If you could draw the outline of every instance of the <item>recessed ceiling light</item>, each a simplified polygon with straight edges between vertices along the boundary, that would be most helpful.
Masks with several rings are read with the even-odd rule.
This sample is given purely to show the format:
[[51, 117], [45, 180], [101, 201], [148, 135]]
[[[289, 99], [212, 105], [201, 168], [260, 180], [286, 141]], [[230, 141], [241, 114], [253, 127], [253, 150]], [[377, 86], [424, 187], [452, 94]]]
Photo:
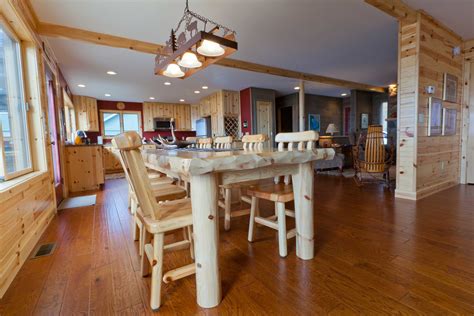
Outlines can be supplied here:
[[110, 75], [116, 75], [118, 74], [114, 71], [107, 71], [107, 74]]
[[207, 88], [208, 90], [208, 86], [202, 86], [202, 89], [206, 90]]
[[83, 88], [85, 88], [87, 86], [83, 84], [79, 84], [76, 86]]
[[185, 102], [185, 99], [181, 99], [178, 101], [182, 102]]
[[108, 93], [105, 93], [104, 96], [109, 97], [112, 95]]
[[163, 84], [168, 86], [172, 84], [169, 82], [163, 82], [165, 83]]
[[199, 90], [195, 90], [194, 92], [195, 94], [199, 94], [201, 92]]
[[347, 96], [347, 93], [342, 93], [341, 96]]
[[295, 90], [300, 90], [300, 87], [299, 86], [295, 86], [294, 89]]
[[150, 100], [155, 100], [155, 97], [149, 97]]

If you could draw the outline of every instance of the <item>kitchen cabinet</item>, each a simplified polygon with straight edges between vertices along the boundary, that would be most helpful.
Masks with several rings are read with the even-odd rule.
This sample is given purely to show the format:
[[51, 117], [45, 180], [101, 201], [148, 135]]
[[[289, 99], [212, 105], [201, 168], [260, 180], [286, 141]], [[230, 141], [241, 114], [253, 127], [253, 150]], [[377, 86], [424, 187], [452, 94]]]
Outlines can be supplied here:
[[65, 147], [66, 164], [66, 168], [68, 176], [68, 186], [69, 192], [77, 192], [91, 190], [96, 190], [100, 188], [100, 185], [104, 183], [103, 149], [101, 145], [69, 145]]
[[[211, 116], [211, 123], [212, 135], [213, 137], [218, 136], [231, 135], [237, 139], [240, 133], [240, 128], [229, 130], [231, 129], [226, 128], [226, 119], [230, 117], [234, 120], [239, 120], [240, 116], [240, 94], [238, 91], [220, 90], [206, 97], [202, 98], [199, 104], [199, 117]], [[227, 125], [240, 126], [240, 124], [229, 124]]]
[[99, 122], [98, 115], [97, 100], [93, 98], [85, 96], [81, 96], [75, 95], [73, 98], [76, 120], [76, 126], [77, 130], [80, 130], [92, 132], [99, 132]]
[[111, 173], [122, 172], [123, 170], [120, 160], [120, 156], [119, 158], [120, 153], [114, 147], [110, 146], [104, 146], [103, 149], [103, 161], [104, 165], [105, 173]]
[[176, 130], [191, 130], [191, 106], [188, 104], [173, 104], [154, 102], [143, 102], [143, 118], [144, 124], [143, 128], [145, 132], [154, 131], [153, 119], [157, 117], [168, 118], [175, 118]]

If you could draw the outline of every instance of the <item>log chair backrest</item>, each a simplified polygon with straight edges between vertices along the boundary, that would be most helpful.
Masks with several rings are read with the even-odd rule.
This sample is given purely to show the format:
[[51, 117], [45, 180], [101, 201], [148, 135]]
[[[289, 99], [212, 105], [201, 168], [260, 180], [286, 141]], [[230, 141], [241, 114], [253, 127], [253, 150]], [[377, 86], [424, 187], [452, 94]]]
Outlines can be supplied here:
[[212, 148], [212, 138], [208, 137], [210, 138], [198, 138], [197, 141], [196, 147], [199, 148]]
[[264, 143], [268, 140], [268, 138], [266, 134], [260, 134], [248, 135], [249, 134], [242, 136], [242, 142], [244, 151], [245, 150], [262, 150], [263, 148]]
[[213, 147], [217, 149], [231, 149], [232, 147], [233, 137], [231, 136], [223, 136], [219, 137], [216, 137], [214, 140], [214, 145]]
[[141, 138], [138, 133], [130, 131], [121, 134], [113, 138], [112, 141], [113, 146], [120, 151], [124, 163], [129, 172], [130, 181], [134, 192], [138, 200], [138, 203], [144, 216], [148, 216], [153, 219], [158, 220], [155, 215], [155, 211], [159, 211], [159, 206], [155, 199], [144, 162], [140, 152], [141, 142]]
[[192, 143], [187, 147], [194, 148], [195, 148], [197, 144], [198, 138], [199, 137], [186, 137], [185, 141], [189, 143]]
[[[286, 148], [288, 151], [299, 150], [299, 151], [306, 150], [310, 150], [315, 148], [315, 142], [319, 139], [319, 135], [316, 131], [310, 130], [311, 131], [298, 132], [284, 133], [280, 133], [276, 135], [275, 140], [278, 144], [278, 151], [284, 151]], [[284, 177], [284, 183], [289, 184], [291, 179], [288, 175]], [[280, 177], [275, 177], [274, 180], [275, 184], [280, 182]]]
[[365, 152], [364, 154], [366, 171], [375, 173], [384, 172], [385, 168], [386, 152], [384, 141], [385, 137], [384, 136], [383, 127], [380, 125], [369, 125], [367, 133], [365, 147]]

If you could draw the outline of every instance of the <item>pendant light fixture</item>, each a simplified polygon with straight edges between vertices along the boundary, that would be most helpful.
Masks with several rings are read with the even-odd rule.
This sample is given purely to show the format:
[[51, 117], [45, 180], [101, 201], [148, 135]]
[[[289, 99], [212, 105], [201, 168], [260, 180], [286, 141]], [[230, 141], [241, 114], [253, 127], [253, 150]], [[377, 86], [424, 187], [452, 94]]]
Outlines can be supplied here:
[[155, 74], [176, 78], [186, 78], [200, 70], [235, 52], [238, 47], [235, 37], [236, 33], [227, 27], [211, 20], [191, 11], [186, 0], [186, 4], [183, 16], [179, 22], [176, 28], [171, 30], [170, 39], [166, 42], [166, 46], [159, 51], [155, 59]]
[[185, 52], [179, 61], [178, 60], [178, 65], [185, 68], [198, 68], [202, 66], [202, 63], [200, 62], [195, 54], [191, 52], [186, 52], [186, 54]]
[[168, 77], [175, 78], [179, 78], [184, 76], [185, 75], [184, 73], [178, 65], [174, 63], [170, 63], [162, 74]]
[[225, 52], [225, 50], [218, 44], [212, 41], [208, 40], [203, 40], [200, 46], [200, 47], [197, 48], [197, 52], [202, 55], [204, 56], [211, 57], [215, 57], [222, 56]]

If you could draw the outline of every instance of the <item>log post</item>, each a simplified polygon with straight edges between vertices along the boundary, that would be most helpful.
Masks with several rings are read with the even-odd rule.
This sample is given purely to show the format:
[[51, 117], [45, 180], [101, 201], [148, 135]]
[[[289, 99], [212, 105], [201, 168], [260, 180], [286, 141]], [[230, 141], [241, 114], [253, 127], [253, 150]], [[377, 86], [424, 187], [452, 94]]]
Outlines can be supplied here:
[[220, 303], [221, 297], [221, 286], [218, 259], [218, 244], [219, 236], [217, 197], [217, 187], [216, 178], [214, 173], [199, 175], [191, 175], [191, 192], [193, 220], [194, 242], [196, 273], [196, 281], [197, 299], [198, 305], [204, 308], [211, 308], [216, 306]]

